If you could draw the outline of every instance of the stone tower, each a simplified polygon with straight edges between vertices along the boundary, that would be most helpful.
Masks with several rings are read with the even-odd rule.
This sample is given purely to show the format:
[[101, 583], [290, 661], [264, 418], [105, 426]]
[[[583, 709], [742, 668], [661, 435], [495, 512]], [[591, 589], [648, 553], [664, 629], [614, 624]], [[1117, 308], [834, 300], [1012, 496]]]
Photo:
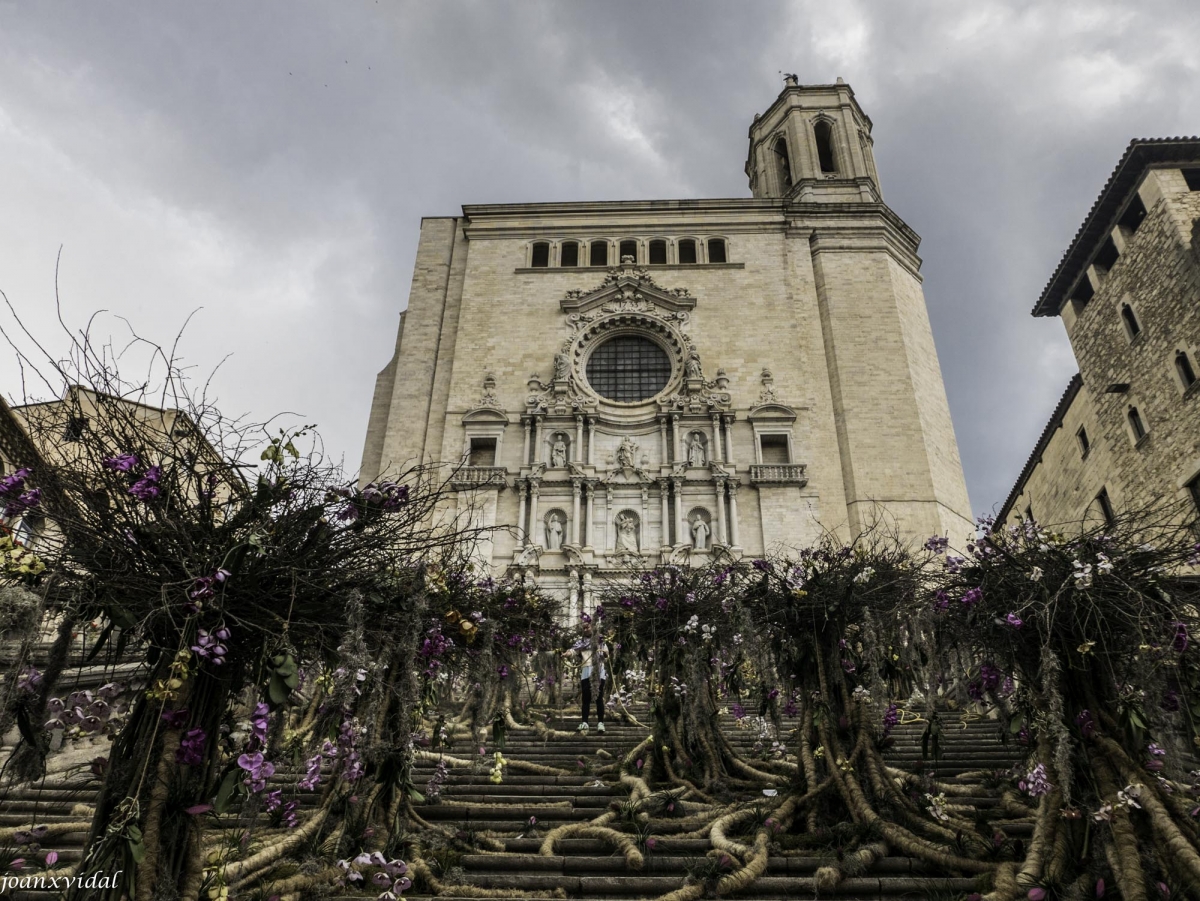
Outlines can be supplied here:
[[963, 475], [921, 287], [918, 237], [881, 199], [867, 118], [847, 84], [802, 86], [790, 77], [780, 95], [750, 128], [750, 198], [478, 205], [463, 206], [463, 216], [424, 219], [407, 310], [402, 314], [395, 355], [378, 377], [361, 472], [364, 482], [421, 460], [455, 466], [452, 483], [476, 522], [504, 527], [484, 551], [492, 570], [530, 575], [571, 595], [577, 613], [597, 580], [661, 562], [761, 555], [810, 545], [827, 530], [847, 538], [882, 518], [914, 542], [935, 534], [965, 535], [972, 527]]
[[859, 106], [850, 87], [839, 78], [836, 84], [824, 86], [800, 86], [793, 74], [785, 78], [785, 89], [765, 114], [756, 116], [750, 128], [750, 148], [745, 168], [754, 197], [792, 198], [805, 203], [883, 202], [873, 156], [870, 120]]

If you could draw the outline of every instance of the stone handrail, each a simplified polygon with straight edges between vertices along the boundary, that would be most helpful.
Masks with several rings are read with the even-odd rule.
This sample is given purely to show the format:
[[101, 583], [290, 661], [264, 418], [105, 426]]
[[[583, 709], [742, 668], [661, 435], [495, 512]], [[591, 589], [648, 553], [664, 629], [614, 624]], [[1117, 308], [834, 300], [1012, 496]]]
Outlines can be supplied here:
[[466, 489], [488, 487], [504, 487], [506, 483], [507, 468], [498, 466], [462, 466], [453, 473], [450, 480], [453, 487], [457, 489]]
[[786, 484], [801, 487], [807, 485], [806, 464], [752, 464], [750, 468], [750, 480], [752, 484]]

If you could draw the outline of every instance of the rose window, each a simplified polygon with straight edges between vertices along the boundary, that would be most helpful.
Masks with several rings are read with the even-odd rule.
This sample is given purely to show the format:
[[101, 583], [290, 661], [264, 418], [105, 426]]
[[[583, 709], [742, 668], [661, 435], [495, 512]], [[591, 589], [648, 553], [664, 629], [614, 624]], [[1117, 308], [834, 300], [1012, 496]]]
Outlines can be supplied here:
[[610, 339], [595, 349], [588, 360], [586, 368], [587, 379], [594, 392], [609, 400], [624, 403], [635, 403], [653, 398], [663, 390], [670, 380], [672, 368], [667, 354], [657, 342], [636, 335], [622, 335]]

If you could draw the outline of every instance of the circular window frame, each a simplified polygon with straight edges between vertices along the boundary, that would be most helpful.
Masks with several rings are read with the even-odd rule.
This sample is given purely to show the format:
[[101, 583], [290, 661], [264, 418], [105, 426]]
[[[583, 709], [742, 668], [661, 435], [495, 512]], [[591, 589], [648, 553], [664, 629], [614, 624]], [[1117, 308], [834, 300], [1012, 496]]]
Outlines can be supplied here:
[[[585, 384], [590, 392], [604, 403], [622, 409], [633, 409], [656, 402], [668, 392], [676, 381], [678, 370], [673, 349], [657, 335], [643, 328], [633, 327], [619, 327], [603, 330], [590, 344], [581, 362], [580, 370]], [[600, 348], [623, 337], [635, 337], [650, 342], [661, 350], [668, 365], [669, 371], [662, 387], [652, 395], [637, 401], [622, 401], [611, 398], [602, 393], [593, 386], [587, 372], [593, 356]]]
[[[653, 312], [628, 310], [612, 313], [587, 324], [564, 350], [569, 354], [572, 372], [572, 381], [580, 393], [593, 400], [598, 408], [622, 419], [644, 416], [647, 410], [663, 404], [682, 389], [686, 361], [693, 348], [689, 338]], [[634, 335], [653, 341], [665, 351], [671, 366], [671, 374], [666, 384], [656, 395], [639, 402], [626, 402], [611, 400], [596, 392], [587, 378], [586, 368], [593, 352], [608, 340], [623, 335]]]

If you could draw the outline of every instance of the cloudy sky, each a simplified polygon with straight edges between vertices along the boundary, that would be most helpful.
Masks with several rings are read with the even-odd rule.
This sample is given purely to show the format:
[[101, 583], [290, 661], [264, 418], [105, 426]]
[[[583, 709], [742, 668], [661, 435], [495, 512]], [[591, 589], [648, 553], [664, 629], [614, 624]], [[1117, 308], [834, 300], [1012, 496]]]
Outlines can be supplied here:
[[[812, 84], [846, 79], [871, 117], [886, 201], [923, 237], [925, 289], [973, 504], [981, 512], [1001, 503], [1074, 368], [1060, 322], [1029, 317], [1030, 308], [1130, 138], [1200, 132], [1200, 19], [1191, 0], [1048, 2], [617, 2], [438, 2], [16, 3], [0, 0], [0, 286], [25, 322], [57, 352], [66, 347], [54, 321], [55, 257], [63, 246], [59, 288], [65, 320], [77, 326], [96, 308], [112, 311], [101, 328], [119, 338], [125, 316], [142, 334], [168, 341], [194, 310], [181, 350], [202, 373], [227, 356], [213, 383], [226, 410], [261, 417], [285, 409], [321, 426], [327, 448], [357, 467], [375, 373], [390, 357], [398, 313], [405, 306], [421, 215], [456, 215], [462, 203], [749, 196], [743, 169], [748, 123], [777, 96], [781, 70]], [[0, 391], [21, 393], [13, 354], [0, 353]]]

